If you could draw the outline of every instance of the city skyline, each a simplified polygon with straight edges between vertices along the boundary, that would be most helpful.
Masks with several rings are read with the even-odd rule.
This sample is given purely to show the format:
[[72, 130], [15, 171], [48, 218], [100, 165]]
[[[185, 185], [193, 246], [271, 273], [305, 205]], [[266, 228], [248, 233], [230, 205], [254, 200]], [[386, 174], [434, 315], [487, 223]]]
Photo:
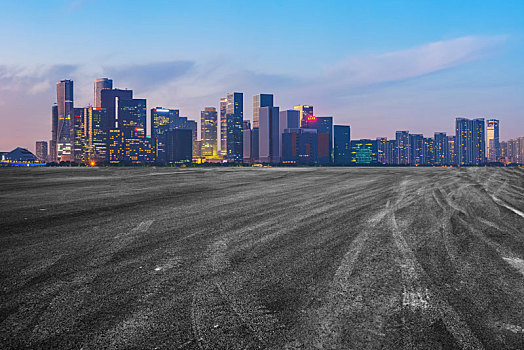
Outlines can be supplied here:
[[[435, 4], [409, 4], [404, 2], [365, 4], [333, 2], [327, 7], [316, 1], [252, 4], [233, 1], [222, 3], [170, 4], [153, 2], [145, 6], [130, 4], [123, 6], [117, 1], [106, 4], [99, 1], [79, 1], [68, 4], [52, 0], [45, 5], [35, 1], [24, 4], [9, 3], [0, 18], [5, 29], [0, 36], [0, 41], [7, 50], [0, 54], [0, 115], [5, 126], [0, 132], [0, 150], [5, 151], [21, 145], [34, 151], [34, 140], [47, 140], [50, 131], [48, 106], [53, 97], [54, 81], [65, 79], [75, 80], [74, 106], [94, 105], [92, 80], [102, 77], [113, 79], [115, 88], [133, 88], [137, 98], [147, 98], [149, 107], [164, 106], [179, 109], [181, 114], [199, 122], [202, 108], [215, 107], [219, 111], [218, 99], [231, 91], [243, 92], [246, 97], [264, 93], [275, 94], [275, 103], [283, 110], [300, 105], [314, 105], [317, 115], [332, 115], [342, 124], [350, 124], [354, 138], [394, 137], [396, 127], [428, 135], [436, 130], [449, 133], [454, 131], [452, 120], [457, 117], [496, 119], [503, 121], [500, 133], [500, 140], [514, 139], [523, 133], [523, 89], [524, 69], [520, 63], [524, 50], [524, 4], [515, 0], [502, 4], [492, 1], [466, 2], [459, 6], [449, 0]], [[133, 34], [144, 43], [142, 50], [132, 50], [126, 45]], [[177, 24], [170, 26], [162, 19], [173, 10], [179, 14]], [[244, 118], [252, 120], [251, 98], [244, 98]], [[271, 26], [255, 15], [262, 10], [272, 14]], [[311, 25], [295, 26], [297, 20], [311, 17]], [[216, 26], [219, 18], [228, 19], [226, 26]], [[104, 32], [104, 43], [93, 45]], [[20, 34], [16, 40], [9, 33], [14, 30]], [[117, 7], [121, 13], [118, 17], [111, 15]], [[202, 19], [196, 25], [192, 18]]]

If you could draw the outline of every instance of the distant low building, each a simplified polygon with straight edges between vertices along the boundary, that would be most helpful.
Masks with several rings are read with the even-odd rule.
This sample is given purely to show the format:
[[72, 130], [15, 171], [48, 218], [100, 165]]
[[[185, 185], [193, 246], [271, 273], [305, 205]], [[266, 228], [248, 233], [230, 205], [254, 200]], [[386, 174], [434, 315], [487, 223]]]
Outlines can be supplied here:
[[1, 156], [0, 165], [26, 166], [44, 165], [46, 164], [39, 161], [38, 157], [28, 150], [24, 148], [19, 147], [9, 152], [3, 152]]

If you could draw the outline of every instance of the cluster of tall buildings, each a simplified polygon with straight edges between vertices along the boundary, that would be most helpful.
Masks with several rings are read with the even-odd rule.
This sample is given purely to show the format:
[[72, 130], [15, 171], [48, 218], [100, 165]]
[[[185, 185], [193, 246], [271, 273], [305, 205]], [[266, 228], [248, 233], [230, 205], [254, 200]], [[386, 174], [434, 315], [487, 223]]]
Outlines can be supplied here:
[[363, 164], [390, 165], [481, 165], [489, 162], [524, 163], [524, 137], [504, 142], [499, 142], [499, 120], [456, 118], [455, 136], [436, 131], [432, 137], [397, 130], [394, 141], [383, 137], [352, 140], [350, 125], [334, 125], [332, 116], [316, 116], [311, 105], [300, 105], [284, 110], [274, 104], [274, 96], [270, 94], [260, 94], [253, 96], [252, 121], [244, 120], [243, 93], [233, 92], [220, 99], [218, 107], [205, 107], [200, 116], [200, 140], [197, 140], [197, 122], [181, 116], [178, 109], [155, 107], [150, 110], [149, 126], [151, 134], [147, 136], [147, 99], [134, 98], [132, 90], [113, 88], [113, 80], [102, 78], [94, 81], [94, 105], [80, 108], [74, 107], [73, 80], [64, 80], [57, 82], [57, 102], [52, 108], [52, 136], [48, 147], [45, 141], [37, 141], [37, 157], [52, 162], [68, 161], [84, 164], [179, 164], [195, 162], [228, 162], [250, 164], [258, 163], [312, 165], [359, 165]]

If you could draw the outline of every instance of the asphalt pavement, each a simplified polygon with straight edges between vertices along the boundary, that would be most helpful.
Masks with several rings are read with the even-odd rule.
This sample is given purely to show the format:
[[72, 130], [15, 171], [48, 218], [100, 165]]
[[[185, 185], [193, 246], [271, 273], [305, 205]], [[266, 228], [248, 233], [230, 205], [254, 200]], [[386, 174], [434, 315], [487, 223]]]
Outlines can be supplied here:
[[0, 349], [59, 349], [524, 349], [524, 168], [87, 168], [2, 168], [0, 172]]

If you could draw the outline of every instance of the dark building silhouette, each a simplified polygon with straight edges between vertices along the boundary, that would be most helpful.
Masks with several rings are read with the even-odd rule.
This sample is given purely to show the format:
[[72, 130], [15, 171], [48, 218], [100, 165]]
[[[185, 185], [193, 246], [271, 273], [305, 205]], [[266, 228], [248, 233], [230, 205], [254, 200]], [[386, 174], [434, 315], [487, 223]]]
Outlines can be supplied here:
[[170, 163], [180, 164], [185, 163], [191, 163], [193, 155], [193, 138], [191, 129], [172, 129], [167, 134], [166, 150], [167, 148], [167, 161]]
[[106, 123], [106, 130], [114, 129], [116, 126], [116, 113], [117, 99], [122, 100], [128, 100], [133, 99], [133, 90], [111, 89], [102, 89], [100, 92], [100, 107], [106, 109], [107, 116]]
[[334, 125], [334, 163], [338, 165], [347, 165], [351, 163], [351, 154], [350, 131], [350, 126], [340, 125]]
[[113, 81], [111, 79], [105, 78], [101, 78], [99, 79], [95, 79], [94, 86], [94, 107], [96, 108], [100, 108], [102, 107], [101, 100], [101, 91], [107, 89], [112, 89], [113, 85]]

